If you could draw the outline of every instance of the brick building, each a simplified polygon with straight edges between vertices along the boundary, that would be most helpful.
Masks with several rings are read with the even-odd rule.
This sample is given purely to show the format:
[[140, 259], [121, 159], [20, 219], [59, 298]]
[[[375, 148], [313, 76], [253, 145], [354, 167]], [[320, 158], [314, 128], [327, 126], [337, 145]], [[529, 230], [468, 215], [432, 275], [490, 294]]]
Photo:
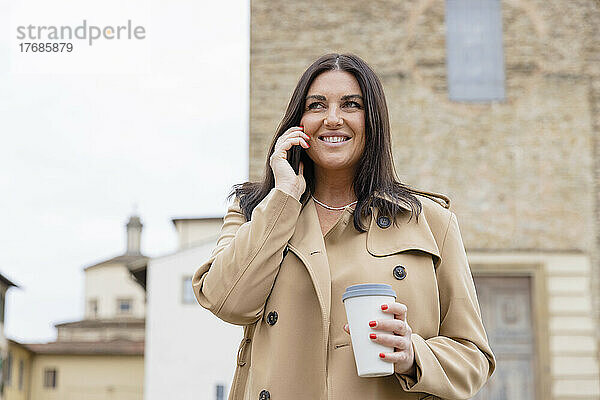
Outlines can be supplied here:
[[268, 147], [296, 83], [304, 69], [323, 53], [356, 53], [371, 65], [384, 84], [389, 109], [397, 174], [403, 182], [418, 188], [443, 193], [451, 198], [451, 209], [457, 214], [476, 284], [488, 333], [498, 359], [498, 370], [485, 389], [489, 398], [534, 399], [600, 398], [598, 367], [598, 337], [600, 257], [600, 5], [600, 1], [520, 0], [422, 0], [351, 2], [334, 1], [274, 2], [251, 0], [250, 180], [262, 176]]

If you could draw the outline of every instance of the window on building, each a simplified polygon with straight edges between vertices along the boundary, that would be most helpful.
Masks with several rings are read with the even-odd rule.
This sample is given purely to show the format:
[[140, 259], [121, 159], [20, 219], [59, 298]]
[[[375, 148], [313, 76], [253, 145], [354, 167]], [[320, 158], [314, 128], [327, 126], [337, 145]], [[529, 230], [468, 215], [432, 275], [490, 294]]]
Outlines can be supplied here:
[[5, 293], [0, 293], [0, 322], [3, 323], [4, 323], [4, 318], [5, 310], [4, 312], [5, 306]]
[[117, 302], [117, 312], [120, 314], [128, 314], [132, 312], [132, 300], [130, 299], [118, 299]]
[[224, 400], [224, 385], [221, 384], [217, 384], [216, 387], [216, 400]]
[[92, 318], [97, 318], [98, 314], [98, 301], [97, 299], [93, 299], [89, 301], [89, 314], [90, 314]]
[[193, 292], [192, 283], [192, 277], [188, 276], [183, 278], [183, 287], [182, 291], [183, 295], [183, 303], [186, 304], [192, 304], [196, 302], [196, 300]]
[[47, 388], [56, 388], [57, 384], [57, 372], [56, 368], [46, 368], [44, 371], [44, 387]]
[[8, 352], [8, 353], [5, 366], [6, 370], [5, 378], [5, 382], [7, 386], [11, 386], [12, 376], [12, 363], [13, 357], [12, 352]]
[[18, 384], [18, 388], [21, 392], [23, 390], [24, 378], [24, 360], [20, 360], [19, 363], [19, 371]]
[[447, 70], [449, 94], [449, 98], [454, 101], [477, 102], [502, 101], [505, 97], [505, 80], [502, 35], [502, 20], [500, 0], [446, 0], [446, 28]]

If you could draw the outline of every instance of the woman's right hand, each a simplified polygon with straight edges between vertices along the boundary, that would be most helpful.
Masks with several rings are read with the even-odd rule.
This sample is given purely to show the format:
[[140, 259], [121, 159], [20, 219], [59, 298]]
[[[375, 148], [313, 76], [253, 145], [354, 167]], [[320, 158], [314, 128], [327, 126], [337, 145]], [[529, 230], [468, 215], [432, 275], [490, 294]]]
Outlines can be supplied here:
[[304, 165], [300, 161], [299, 172], [297, 176], [287, 159], [287, 151], [291, 149], [293, 145], [299, 145], [305, 148], [309, 148], [308, 140], [311, 138], [303, 131], [301, 127], [292, 127], [287, 130], [277, 139], [273, 153], [270, 158], [270, 165], [273, 171], [275, 182], [275, 187], [291, 195], [299, 201], [306, 188], [306, 182], [303, 175], [303, 169]]

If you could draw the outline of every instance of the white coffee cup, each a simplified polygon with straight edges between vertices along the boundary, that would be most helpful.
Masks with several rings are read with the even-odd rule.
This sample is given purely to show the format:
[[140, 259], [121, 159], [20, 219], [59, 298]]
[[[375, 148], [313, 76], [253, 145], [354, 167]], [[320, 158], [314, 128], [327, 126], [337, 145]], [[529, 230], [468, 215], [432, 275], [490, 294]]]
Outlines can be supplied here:
[[390, 313], [384, 313], [381, 309], [381, 305], [386, 303], [395, 302], [396, 294], [392, 287], [387, 284], [358, 284], [347, 287], [342, 297], [346, 312], [358, 376], [363, 377], [375, 377], [391, 375], [394, 373], [394, 364], [383, 360], [379, 356], [380, 352], [386, 353], [393, 352], [395, 348], [376, 343], [369, 337], [369, 333], [380, 333], [385, 331], [372, 329], [369, 325], [370, 321], [377, 320], [394, 319], [394, 315]]

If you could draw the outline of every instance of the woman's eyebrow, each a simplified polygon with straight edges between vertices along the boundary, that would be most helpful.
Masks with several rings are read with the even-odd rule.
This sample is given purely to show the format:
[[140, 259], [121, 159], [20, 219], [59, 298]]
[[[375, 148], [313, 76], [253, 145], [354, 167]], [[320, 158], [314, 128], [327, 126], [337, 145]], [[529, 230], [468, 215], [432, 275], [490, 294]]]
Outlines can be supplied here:
[[[345, 95], [341, 97], [341, 100], [346, 100], [354, 98], [358, 98], [362, 100], [363, 100], [363, 97], [361, 95], [357, 94], [354, 94], [350, 95]], [[322, 95], [310, 95], [306, 97], [306, 100], [313, 98], [318, 100], [325, 101], [326, 99], [326, 97]]]

